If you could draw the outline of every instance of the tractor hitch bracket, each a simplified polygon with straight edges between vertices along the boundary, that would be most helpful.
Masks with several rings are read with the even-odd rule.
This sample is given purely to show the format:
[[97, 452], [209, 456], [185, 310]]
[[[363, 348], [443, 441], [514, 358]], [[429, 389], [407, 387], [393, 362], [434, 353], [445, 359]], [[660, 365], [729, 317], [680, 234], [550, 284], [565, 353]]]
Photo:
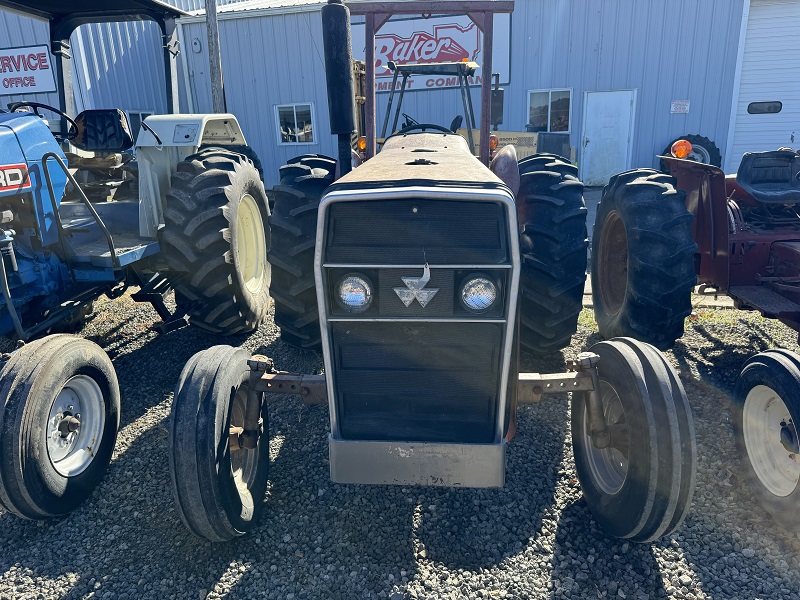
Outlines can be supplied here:
[[600, 392], [600, 383], [597, 368], [600, 358], [597, 354], [589, 352], [583, 352], [568, 366], [569, 370], [564, 373], [547, 374], [531, 373], [520, 373], [518, 378], [517, 395], [517, 402], [522, 404], [539, 403], [544, 393], [575, 392], [587, 393], [586, 402], [591, 435], [594, 447], [602, 449], [609, 446], [611, 442], [611, 436], [605, 420]]
[[258, 440], [263, 431], [263, 420], [261, 416], [265, 394], [276, 394], [299, 395], [305, 404], [327, 404], [327, 390], [325, 376], [293, 373], [275, 370], [273, 361], [268, 356], [254, 355], [248, 362], [250, 372], [247, 387], [247, 400], [243, 427], [231, 427], [229, 431], [232, 449], [252, 449], [257, 447]]

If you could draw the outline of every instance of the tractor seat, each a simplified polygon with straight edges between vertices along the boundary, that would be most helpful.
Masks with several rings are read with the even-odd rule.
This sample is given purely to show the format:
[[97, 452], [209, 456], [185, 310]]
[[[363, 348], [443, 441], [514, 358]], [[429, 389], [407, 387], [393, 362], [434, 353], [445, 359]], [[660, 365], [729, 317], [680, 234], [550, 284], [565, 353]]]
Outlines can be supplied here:
[[737, 183], [757, 201], [770, 204], [787, 204], [800, 203], [800, 156], [791, 151], [783, 150], [765, 152], [745, 153], [738, 170], [736, 178]]
[[121, 109], [94, 109], [83, 111], [76, 116], [75, 121], [78, 131], [76, 136], [71, 141], [72, 145], [82, 150], [90, 152], [113, 153], [123, 152], [133, 147], [134, 142], [126, 114]]

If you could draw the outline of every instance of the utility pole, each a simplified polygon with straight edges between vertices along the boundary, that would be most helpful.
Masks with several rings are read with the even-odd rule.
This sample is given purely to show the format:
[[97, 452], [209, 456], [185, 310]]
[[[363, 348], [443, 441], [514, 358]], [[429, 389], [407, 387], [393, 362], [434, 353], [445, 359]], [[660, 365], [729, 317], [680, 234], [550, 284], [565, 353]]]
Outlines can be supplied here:
[[218, 26], [217, 17], [217, 5], [216, 0], [205, 0], [208, 45], [209, 65], [209, 72], [211, 84], [212, 108], [213, 112], [218, 113], [223, 113], [227, 112], [226, 108], [224, 90]]

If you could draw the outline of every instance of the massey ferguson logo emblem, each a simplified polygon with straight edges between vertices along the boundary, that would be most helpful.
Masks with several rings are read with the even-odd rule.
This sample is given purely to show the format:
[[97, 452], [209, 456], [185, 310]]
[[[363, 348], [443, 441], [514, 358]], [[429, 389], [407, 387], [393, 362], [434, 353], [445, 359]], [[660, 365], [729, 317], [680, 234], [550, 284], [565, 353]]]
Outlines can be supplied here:
[[13, 165], [0, 165], [0, 192], [11, 190], [19, 191], [31, 188], [27, 165], [23, 164], [15, 164]]
[[423, 308], [430, 302], [439, 290], [438, 288], [424, 289], [431, 277], [429, 266], [425, 264], [422, 277], [401, 277], [406, 287], [395, 287], [394, 291], [407, 308], [414, 302], [415, 298]]
[[424, 32], [416, 32], [409, 38], [404, 38], [394, 34], [390, 34], [376, 37], [376, 52], [375, 56], [376, 76], [385, 76], [391, 74], [388, 68], [388, 62], [392, 61], [399, 64], [417, 63], [459, 62], [465, 59], [474, 60], [477, 56], [471, 56], [469, 51], [462, 45], [457, 42], [455, 38], [474, 37], [474, 44], [467, 44], [478, 49], [478, 30], [473, 24], [463, 28], [455, 24], [448, 24], [434, 27], [434, 35]]

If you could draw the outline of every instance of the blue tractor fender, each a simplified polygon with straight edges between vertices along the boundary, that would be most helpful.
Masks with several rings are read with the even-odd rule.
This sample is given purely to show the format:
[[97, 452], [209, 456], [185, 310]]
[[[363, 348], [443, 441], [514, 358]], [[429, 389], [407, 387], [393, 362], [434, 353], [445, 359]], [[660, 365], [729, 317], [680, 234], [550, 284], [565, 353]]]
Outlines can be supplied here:
[[41, 161], [45, 154], [52, 152], [59, 156], [66, 163], [66, 157], [43, 119], [33, 114], [15, 112], [0, 115], [0, 199], [28, 192], [32, 193], [39, 237], [44, 248], [60, 241], [56, 214], [68, 179], [55, 160], [51, 159], [48, 164], [53, 188], [53, 197], [49, 192], [45, 179]]

